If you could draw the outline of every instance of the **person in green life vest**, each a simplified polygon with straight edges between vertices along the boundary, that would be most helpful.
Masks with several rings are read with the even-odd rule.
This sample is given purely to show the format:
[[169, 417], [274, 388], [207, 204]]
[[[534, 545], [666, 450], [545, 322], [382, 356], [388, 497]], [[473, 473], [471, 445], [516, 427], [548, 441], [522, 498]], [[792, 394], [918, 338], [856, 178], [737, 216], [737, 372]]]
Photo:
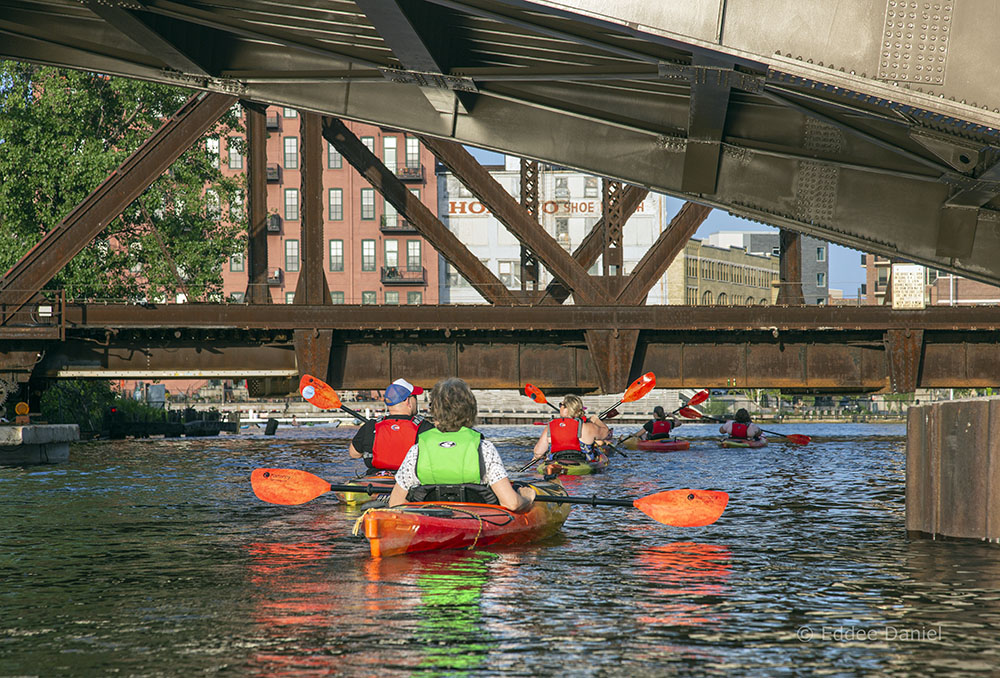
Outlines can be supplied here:
[[[435, 423], [435, 428], [422, 433], [406, 454], [396, 474], [396, 482], [389, 499], [390, 507], [413, 501], [443, 500], [444, 494], [435, 494], [436, 489], [449, 492], [471, 490], [495, 500], [484, 503], [496, 503], [515, 512], [526, 512], [532, 505], [535, 495], [533, 487], [522, 487], [515, 490], [509, 479], [501, 457], [492, 442], [485, 440], [480, 432], [474, 430], [478, 408], [475, 397], [464, 381], [456, 377], [437, 382], [431, 393], [430, 411]], [[479, 499], [467, 498], [463, 501], [482, 501]]]

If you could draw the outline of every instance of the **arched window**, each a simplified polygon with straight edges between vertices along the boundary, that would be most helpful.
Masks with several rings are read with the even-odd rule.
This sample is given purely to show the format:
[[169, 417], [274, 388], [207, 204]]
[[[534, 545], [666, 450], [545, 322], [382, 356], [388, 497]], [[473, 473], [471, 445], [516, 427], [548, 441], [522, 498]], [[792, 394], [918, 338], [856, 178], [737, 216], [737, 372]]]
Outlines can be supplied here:
[[761, 298], [760, 301], [760, 305], [765, 306], [769, 305], [768, 300], [764, 298]]
[[702, 296], [701, 303], [703, 305], [712, 305], [713, 296], [710, 291], [705, 291]]
[[717, 300], [718, 305], [723, 305], [728, 304], [728, 298], [726, 294], [724, 293], [720, 293], [718, 297], [718, 302]]
[[748, 296], [745, 302], [747, 306], [751, 306], [754, 305], [754, 299], [750, 296]]

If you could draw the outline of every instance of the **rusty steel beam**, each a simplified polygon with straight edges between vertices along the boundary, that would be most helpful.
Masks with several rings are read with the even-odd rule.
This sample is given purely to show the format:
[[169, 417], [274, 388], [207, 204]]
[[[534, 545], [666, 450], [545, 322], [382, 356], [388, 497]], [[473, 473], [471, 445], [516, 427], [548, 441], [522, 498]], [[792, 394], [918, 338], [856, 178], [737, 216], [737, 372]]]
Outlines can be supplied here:
[[301, 266], [293, 302], [298, 305], [323, 305], [332, 303], [327, 280], [323, 267], [325, 247], [324, 239], [323, 184], [322, 180], [324, 147], [321, 135], [321, 118], [318, 114], [301, 111], [301, 137], [300, 146], [302, 154], [300, 176], [302, 212], [300, 216], [300, 258]]
[[618, 295], [616, 301], [624, 305], [635, 305], [644, 304], [650, 289], [664, 273], [679, 253], [683, 251], [688, 242], [710, 213], [712, 208], [687, 201], [672, 220], [668, 228], [664, 230], [633, 270], [624, 287]]
[[330, 330], [295, 330], [294, 335], [294, 341], [296, 361], [299, 377], [309, 373], [325, 381], [329, 378], [329, 369], [334, 332]]
[[632, 372], [640, 330], [634, 329], [614, 330], [588, 330], [584, 332], [586, 344], [596, 373], [600, 390], [604, 393], [622, 392], [633, 379]]
[[780, 229], [779, 288], [776, 304], [783, 305], [801, 305], [805, 303], [802, 287], [801, 270], [801, 234], [784, 229]]
[[[616, 196], [610, 215], [605, 214], [593, 227], [573, 253], [573, 258], [585, 269], [589, 269], [597, 260], [603, 251], [604, 243], [603, 238], [605, 226], [604, 220], [610, 218], [616, 220], [622, 228], [627, 221], [643, 201], [649, 193], [648, 189], [629, 185]], [[559, 280], [555, 279], [548, 284], [539, 304], [563, 304], [570, 295], [569, 291]]]
[[884, 340], [888, 361], [888, 367], [891, 387], [894, 392], [912, 392], [919, 382], [919, 372], [924, 341], [924, 330], [916, 329], [892, 329], [885, 332]]
[[[68, 302], [63, 312], [66, 330], [133, 328], [222, 328], [375, 330], [379, 329], [523, 331], [540, 330], [549, 331], [632, 328], [647, 330], [732, 330], [763, 331], [776, 334], [786, 331], [828, 331], [907, 329], [988, 333], [1000, 331], [1000, 306], [944, 307], [915, 310], [896, 310], [882, 306], [839, 307], [689, 306], [579, 306], [537, 307], [519, 306], [500, 309], [485, 305], [435, 306], [431, 305], [387, 307], [351, 305], [323, 306], [224, 304], [150, 304], [143, 306], [128, 304], [92, 304]], [[4, 327], [0, 328], [0, 341], [6, 338]]]
[[708, 194], [716, 193], [722, 142], [729, 105], [731, 81], [736, 77], [732, 63], [701, 54], [693, 55], [688, 128], [682, 179], [682, 190], [689, 193]]
[[247, 258], [248, 284], [245, 296], [246, 302], [252, 304], [265, 304], [273, 302], [267, 282], [268, 252], [266, 223], [267, 219], [266, 148], [266, 107], [246, 101], [241, 101], [246, 117], [248, 151], [247, 156], [248, 194], [247, 199], [248, 221], [248, 245]]
[[489, 303], [500, 306], [512, 306], [522, 303], [447, 227], [442, 224], [418, 198], [337, 118], [323, 117], [323, 135], [366, 180], [395, 207], [398, 212], [417, 229], [420, 233], [476, 290]]
[[17, 262], [0, 280], [0, 303], [5, 309], [0, 326], [40, 289], [134, 200], [235, 103], [236, 98], [228, 95], [202, 92], [194, 95], [145, 142], [128, 157], [124, 162]]
[[616, 205], [620, 202], [619, 198], [624, 189], [624, 185], [620, 182], [604, 179], [602, 183], [602, 220], [604, 231], [604, 245], [602, 257], [603, 276], [608, 277], [615, 277], [620, 278], [624, 275], [623, 268], [622, 233], [624, 225], [624, 220], [613, 217]]
[[[538, 222], [539, 212], [539, 162], [522, 158], [520, 162], [520, 202], [522, 206], [534, 220]], [[539, 277], [539, 260], [529, 248], [522, 244], [520, 253], [521, 257], [521, 287], [522, 293], [530, 290], [535, 293], [538, 287]]]
[[420, 135], [420, 139], [435, 155], [481, 202], [523, 245], [527, 246], [562, 283], [571, 289], [577, 303], [593, 303], [609, 301], [607, 293], [589, 276], [586, 270], [568, 253], [542, 227], [460, 144]]

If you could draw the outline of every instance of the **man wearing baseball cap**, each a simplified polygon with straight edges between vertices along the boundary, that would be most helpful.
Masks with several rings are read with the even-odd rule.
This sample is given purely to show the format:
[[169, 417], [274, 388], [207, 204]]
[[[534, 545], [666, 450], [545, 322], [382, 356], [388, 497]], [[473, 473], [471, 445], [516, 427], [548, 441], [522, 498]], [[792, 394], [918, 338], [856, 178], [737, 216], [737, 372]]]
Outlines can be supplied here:
[[418, 434], [433, 428], [433, 424], [417, 414], [418, 406], [416, 397], [424, 392], [421, 387], [413, 385], [404, 379], [397, 379], [385, 389], [383, 399], [387, 407], [388, 412], [386, 416], [377, 422], [367, 422], [362, 425], [350, 444], [349, 453], [352, 458], [362, 458], [370, 470], [393, 472], [397, 470], [407, 452], [415, 443]]

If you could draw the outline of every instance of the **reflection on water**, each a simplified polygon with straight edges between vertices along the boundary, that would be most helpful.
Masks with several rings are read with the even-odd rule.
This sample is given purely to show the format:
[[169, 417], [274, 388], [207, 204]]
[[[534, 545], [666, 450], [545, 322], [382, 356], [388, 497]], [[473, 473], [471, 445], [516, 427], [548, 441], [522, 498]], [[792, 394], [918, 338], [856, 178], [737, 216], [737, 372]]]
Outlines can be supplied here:
[[[351, 430], [281, 430], [275, 438], [252, 435], [196, 440], [102, 442], [76, 445], [69, 463], [52, 467], [0, 468], [0, 578], [0, 675], [184, 675], [206, 673], [264, 676], [571, 675], [992, 675], [999, 664], [1000, 560], [996, 546], [977, 543], [909, 540], [904, 529], [905, 440], [903, 426], [787, 425], [776, 429], [814, 436], [805, 448], [775, 443], [762, 450], [721, 450], [711, 426], [687, 425], [681, 431], [695, 442], [688, 452], [615, 456], [606, 474], [569, 478], [572, 494], [632, 498], [674, 487], [725, 489], [732, 497], [724, 515], [715, 525], [687, 530], [663, 526], [632, 509], [576, 506], [559, 534], [540, 544], [488, 552], [425, 553], [373, 561], [365, 541], [350, 534], [360, 511], [340, 508], [330, 494], [297, 508], [259, 502], [249, 489], [249, 472], [259, 466], [302, 468], [333, 481], [353, 476], [357, 466], [345, 456]], [[526, 463], [538, 430], [528, 427], [486, 427], [511, 469]]]

